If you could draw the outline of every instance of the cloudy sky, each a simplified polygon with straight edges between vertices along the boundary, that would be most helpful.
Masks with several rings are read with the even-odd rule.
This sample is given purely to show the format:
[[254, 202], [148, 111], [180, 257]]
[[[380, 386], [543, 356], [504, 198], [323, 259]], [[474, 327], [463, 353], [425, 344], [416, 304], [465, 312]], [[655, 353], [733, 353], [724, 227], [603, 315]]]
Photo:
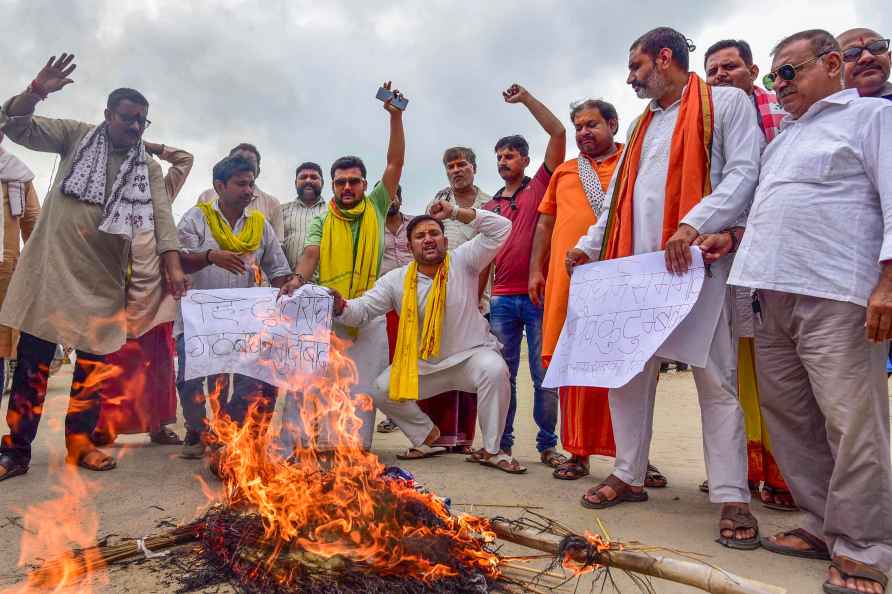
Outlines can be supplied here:
[[[837, 33], [854, 26], [868, 26], [892, 35], [892, 11], [880, 9], [887, 0], [726, 0], [536, 1], [392, 0], [388, 2], [295, 0], [236, 1], [96, 0], [69, 3], [50, 0], [0, 0], [4, 23], [0, 82], [4, 99], [22, 90], [51, 55], [66, 51], [77, 54], [76, 82], [37, 106], [39, 114], [99, 122], [108, 92], [121, 85], [140, 89], [150, 99], [152, 125], [145, 138], [190, 150], [196, 157], [194, 170], [173, 208], [177, 219], [210, 184], [211, 166], [239, 141], [256, 143], [262, 155], [260, 186], [284, 202], [293, 200], [293, 167], [304, 160], [317, 161], [326, 171], [336, 157], [353, 153], [365, 159], [372, 180], [381, 174], [386, 150], [387, 116], [374, 96], [381, 81], [392, 79], [411, 100], [406, 116], [407, 158], [402, 181], [407, 212], [418, 212], [446, 181], [440, 158], [445, 147], [459, 144], [473, 147], [478, 155], [478, 186], [491, 193], [501, 186], [491, 150], [497, 138], [519, 132], [530, 141], [534, 163], [543, 155], [547, 138], [522, 106], [504, 104], [499, 92], [514, 82], [522, 83], [566, 122], [569, 102], [586, 97], [603, 97], [618, 106], [622, 129], [644, 107], [625, 83], [628, 45], [641, 33], [660, 24], [675, 27], [696, 42], [692, 63], [702, 73], [703, 49], [723, 37], [748, 39], [764, 72], [770, 64], [769, 52], [775, 41], [797, 30], [818, 27]], [[55, 157], [31, 152], [5, 141], [3, 146], [21, 156], [35, 171], [40, 196], [47, 191]], [[577, 154], [571, 135], [568, 156]]]

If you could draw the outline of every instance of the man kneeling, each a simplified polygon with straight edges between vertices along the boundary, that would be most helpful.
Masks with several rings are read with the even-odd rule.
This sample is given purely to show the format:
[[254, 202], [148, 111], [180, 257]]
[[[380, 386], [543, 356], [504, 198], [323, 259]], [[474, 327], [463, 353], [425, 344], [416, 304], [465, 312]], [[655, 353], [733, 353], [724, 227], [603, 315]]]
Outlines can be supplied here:
[[[399, 314], [400, 322], [393, 364], [376, 379], [374, 397], [376, 406], [402, 429], [416, 450], [425, 455], [433, 455], [446, 450], [430, 446], [439, 438], [439, 430], [416, 402], [452, 390], [477, 393], [479, 421], [485, 447], [470, 460], [511, 473], [526, 472], [517, 462], [499, 448], [510, 399], [508, 370], [499, 350], [499, 344], [478, 308], [478, 281], [480, 272], [489, 265], [510, 233], [511, 222], [495, 213], [460, 207], [447, 201], [438, 201], [431, 206], [429, 214], [416, 217], [408, 224], [407, 234], [415, 261], [382, 276], [373, 288], [358, 298], [347, 301], [335, 294], [335, 314], [343, 324], [358, 326], [393, 309]], [[442, 220], [448, 217], [472, 225], [479, 234], [449, 254]]]

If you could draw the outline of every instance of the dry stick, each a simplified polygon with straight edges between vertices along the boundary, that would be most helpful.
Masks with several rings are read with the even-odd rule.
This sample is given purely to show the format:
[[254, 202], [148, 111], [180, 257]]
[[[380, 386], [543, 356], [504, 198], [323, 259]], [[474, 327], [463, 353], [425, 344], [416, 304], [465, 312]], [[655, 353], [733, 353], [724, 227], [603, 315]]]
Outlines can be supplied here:
[[[638, 573], [687, 585], [715, 594], [786, 594], [786, 589], [741, 577], [719, 569], [703, 564], [635, 551], [623, 551], [611, 550], [597, 555], [594, 561], [607, 567]], [[492, 525], [493, 530], [500, 539], [558, 556], [562, 538], [557, 536], [528, 529], [515, 527], [505, 520], [493, 520]], [[577, 553], [576, 562], [587, 563], [587, 551], [571, 551]]]

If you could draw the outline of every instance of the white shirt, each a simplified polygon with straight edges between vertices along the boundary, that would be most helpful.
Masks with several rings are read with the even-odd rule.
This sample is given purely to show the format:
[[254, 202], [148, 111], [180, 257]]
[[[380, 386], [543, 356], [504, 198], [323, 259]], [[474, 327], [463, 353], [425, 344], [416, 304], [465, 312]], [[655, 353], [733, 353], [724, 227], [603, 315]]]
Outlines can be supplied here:
[[[476, 234], [473, 239], [452, 250], [447, 283], [447, 292], [444, 318], [442, 323], [440, 357], [419, 361], [419, 374], [424, 375], [450, 368], [465, 360], [479, 349], [500, 350], [500, 344], [490, 331], [490, 326], [478, 309], [478, 281], [480, 272], [490, 264], [510, 234], [511, 222], [497, 214], [484, 210], [477, 210], [475, 218], [470, 224]], [[347, 306], [338, 321], [349, 326], [359, 326], [394, 309], [398, 315], [401, 311], [404, 283], [408, 266], [402, 266], [379, 278], [375, 286], [356, 299], [349, 300]], [[425, 304], [432, 285], [432, 279], [418, 271], [417, 286], [419, 324], [423, 323]]]
[[[710, 175], [713, 192], [702, 200], [680, 221], [693, 227], [701, 234], [719, 232], [740, 222], [740, 218], [751, 202], [758, 176], [760, 152], [765, 141], [756, 119], [755, 109], [751, 100], [743, 91], [732, 87], [711, 87], [715, 113]], [[671, 141], [678, 117], [680, 100], [664, 110], [654, 99], [649, 107], [654, 114], [643, 141], [633, 200], [633, 253], [647, 253], [662, 250], [663, 216]], [[594, 260], [599, 254], [608, 217], [602, 215], [585, 236], [581, 237], [576, 246]], [[607, 192], [608, 197], [612, 197], [620, 168], [618, 166]]]
[[877, 98], [860, 98], [855, 89], [835, 93], [815, 103], [798, 119], [787, 118], [782, 124], [782, 131], [764, 152], [760, 181], [748, 220], [746, 232], [736, 257], [729, 282], [737, 285], [846, 301], [865, 306], [880, 274], [880, 262], [892, 259], [892, 102]]

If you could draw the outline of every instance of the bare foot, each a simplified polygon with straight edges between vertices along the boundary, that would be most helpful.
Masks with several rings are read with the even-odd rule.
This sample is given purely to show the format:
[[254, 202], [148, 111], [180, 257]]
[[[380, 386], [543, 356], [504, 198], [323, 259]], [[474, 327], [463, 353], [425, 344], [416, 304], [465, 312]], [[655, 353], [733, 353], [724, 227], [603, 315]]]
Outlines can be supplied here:
[[792, 534], [782, 532], [769, 537], [766, 539], [785, 548], [790, 548], [802, 551], [809, 551], [814, 550], [813, 546], [800, 538]]
[[424, 441], [424, 444], [428, 445], [432, 445], [440, 438], [441, 434], [440, 430], [435, 426], [434, 426], [430, 433]]

